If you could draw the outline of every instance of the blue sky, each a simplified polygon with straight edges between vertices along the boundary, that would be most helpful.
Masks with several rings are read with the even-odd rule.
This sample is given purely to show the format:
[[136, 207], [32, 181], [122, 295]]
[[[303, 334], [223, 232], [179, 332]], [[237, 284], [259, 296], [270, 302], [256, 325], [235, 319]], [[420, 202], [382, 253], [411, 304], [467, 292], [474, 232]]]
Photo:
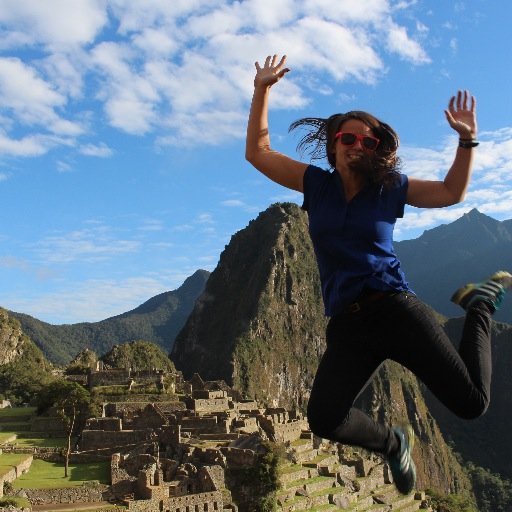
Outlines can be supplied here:
[[456, 90], [466, 87], [476, 96], [480, 139], [472, 184], [464, 203], [442, 211], [407, 208], [406, 217], [397, 224], [396, 239], [416, 238], [425, 230], [456, 219], [474, 207], [499, 220], [512, 218], [512, 72], [509, 37], [512, 3], [506, 0], [429, 1], [337, 0], [1, 0], [0, 7], [0, 189], [2, 220], [0, 227], [0, 306], [58, 324], [100, 320], [132, 309], [158, 293], [176, 288], [198, 268], [213, 270], [230, 237], [275, 201], [301, 202], [300, 196], [267, 181], [244, 161], [244, 136], [254, 73], [254, 62], [272, 53], [287, 54], [291, 72], [272, 89], [270, 118], [272, 146], [295, 157], [296, 137], [287, 133], [287, 126], [298, 117], [319, 116], [356, 109], [370, 111], [393, 126], [400, 135], [405, 174], [434, 179], [442, 178], [453, 156], [457, 140], [445, 121], [443, 110]]

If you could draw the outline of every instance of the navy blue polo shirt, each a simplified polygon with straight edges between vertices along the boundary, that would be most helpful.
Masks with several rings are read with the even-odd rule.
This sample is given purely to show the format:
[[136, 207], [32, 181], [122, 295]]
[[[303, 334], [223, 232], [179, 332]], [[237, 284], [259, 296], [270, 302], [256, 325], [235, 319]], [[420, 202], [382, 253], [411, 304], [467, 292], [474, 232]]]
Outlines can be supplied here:
[[304, 201], [302, 208], [307, 211], [309, 219], [309, 230], [316, 256], [319, 269], [326, 316], [333, 316], [352, 303], [365, 287], [381, 291], [399, 291], [410, 290], [393, 247], [393, 232], [396, 219], [403, 216], [408, 185], [407, 176], [401, 174], [399, 182], [391, 188], [380, 186], [368, 186], [362, 189], [350, 202], [346, 201], [342, 181], [337, 171], [330, 172], [311, 165], [306, 170], [304, 176]]

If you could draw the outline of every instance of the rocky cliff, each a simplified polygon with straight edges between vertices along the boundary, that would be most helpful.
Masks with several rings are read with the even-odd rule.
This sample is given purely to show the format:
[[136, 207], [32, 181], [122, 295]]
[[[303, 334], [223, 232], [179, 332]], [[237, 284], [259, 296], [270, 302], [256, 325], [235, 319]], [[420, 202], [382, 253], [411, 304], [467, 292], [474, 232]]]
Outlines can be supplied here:
[[0, 308], [0, 392], [1, 398], [10, 400], [13, 405], [28, 403], [41, 388], [47, 382], [52, 378], [51, 373], [52, 367], [38, 348], [23, 331], [18, 321], [10, 316], [7, 311]]
[[[177, 336], [171, 356], [177, 367], [189, 378], [196, 371], [205, 379], [223, 379], [247, 396], [256, 398], [269, 405], [305, 408], [315, 371], [324, 347], [325, 322], [319, 280], [313, 251], [307, 229], [307, 216], [295, 204], [275, 204], [262, 213], [243, 230], [235, 234], [222, 254], [218, 265], [208, 280], [205, 290], [183, 329]], [[419, 486], [436, 488], [445, 492], [461, 491], [470, 487], [459, 464], [444, 440], [424, 401], [420, 386], [415, 377], [400, 366], [390, 363], [384, 366], [360, 399], [360, 406], [379, 419], [392, 423], [408, 421], [414, 426], [419, 440], [416, 450]]]
[[0, 366], [13, 362], [22, 357], [27, 348], [31, 343], [27, 336], [24, 334], [18, 321], [8, 315], [7, 311], [0, 308]]

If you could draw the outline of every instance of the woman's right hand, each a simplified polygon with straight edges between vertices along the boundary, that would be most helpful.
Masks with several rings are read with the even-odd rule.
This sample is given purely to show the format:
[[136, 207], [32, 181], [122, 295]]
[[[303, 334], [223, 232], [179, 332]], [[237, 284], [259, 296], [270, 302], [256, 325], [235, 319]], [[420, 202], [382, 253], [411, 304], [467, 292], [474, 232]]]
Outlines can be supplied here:
[[277, 54], [272, 56], [267, 56], [262, 68], [258, 62], [255, 63], [256, 73], [254, 80], [254, 87], [270, 87], [282, 78], [290, 69], [283, 67], [286, 61], [286, 55], [282, 56], [279, 62], [276, 64], [278, 58]]

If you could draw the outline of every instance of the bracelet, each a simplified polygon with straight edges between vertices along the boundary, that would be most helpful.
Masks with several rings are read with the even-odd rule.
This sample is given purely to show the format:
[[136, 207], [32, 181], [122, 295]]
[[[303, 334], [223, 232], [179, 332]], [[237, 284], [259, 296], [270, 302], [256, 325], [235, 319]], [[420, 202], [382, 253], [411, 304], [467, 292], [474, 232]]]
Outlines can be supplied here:
[[475, 147], [479, 145], [479, 141], [478, 141], [474, 139], [459, 139], [459, 144], [457, 145], [461, 148], [465, 148], [466, 149]]

